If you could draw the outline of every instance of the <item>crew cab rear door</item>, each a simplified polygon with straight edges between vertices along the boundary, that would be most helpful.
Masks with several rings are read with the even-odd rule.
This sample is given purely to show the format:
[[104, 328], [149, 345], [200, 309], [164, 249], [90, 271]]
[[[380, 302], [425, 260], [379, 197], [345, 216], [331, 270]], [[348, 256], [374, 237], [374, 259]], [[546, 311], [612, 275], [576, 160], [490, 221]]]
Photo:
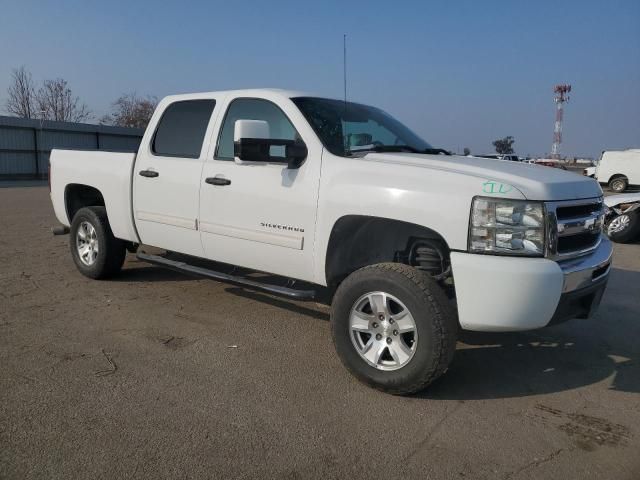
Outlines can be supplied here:
[[[304, 280], [313, 280], [313, 253], [322, 146], [297, 107], [287, 98], [271, 98], [267, 95], [263, 98], [229, 97], [220, 111], [220, 123], [216, 128], [208, 157], [204, 164], [200, 190], [200, 229], [205, 255], [209, 259]], [[269, 123], [270, 139], [301, 140], [307, 145], [308, 154], [304, 163], [296, 169], [280, 163], [234, 161], [234, 128], [236, 120], [261, 120]]]
[[196, 256], [203, 256], [203, 251], [198, 230], [198, 210], [200, 181], [205, 149], [204, 142], [215, 108], [216, 98], [168, 100], [163, 110], [162, 105], [157, 109], [161, 114], [160, 120], [152, 119], [152, 131], [146, 132], [134, 166], [133, 177], [133, 207], [136, 226], [141, 241], [145, 244]]

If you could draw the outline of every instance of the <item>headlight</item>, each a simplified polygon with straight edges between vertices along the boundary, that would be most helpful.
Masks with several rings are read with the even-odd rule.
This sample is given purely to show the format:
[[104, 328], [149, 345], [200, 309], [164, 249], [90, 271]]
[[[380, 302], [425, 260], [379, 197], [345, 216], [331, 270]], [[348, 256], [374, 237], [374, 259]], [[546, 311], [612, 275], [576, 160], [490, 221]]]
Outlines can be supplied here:
[[542, 202], [537, 202], [479, 197], [475, 197], [473, 201], [471, 214], [468, 247], [470, 252], [514, 254], [519, 255], [540, 256], [544, 254], [545, 239], [544, 216], [544, 208]]

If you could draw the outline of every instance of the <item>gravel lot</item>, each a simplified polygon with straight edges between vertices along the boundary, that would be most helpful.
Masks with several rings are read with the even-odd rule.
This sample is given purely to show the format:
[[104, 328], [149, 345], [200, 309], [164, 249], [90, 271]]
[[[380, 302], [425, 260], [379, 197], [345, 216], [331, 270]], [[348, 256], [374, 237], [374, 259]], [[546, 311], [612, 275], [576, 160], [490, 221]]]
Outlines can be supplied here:
[[576, 320], [544, 330], [518, 334], [463, 334], [453, 363], [447, 374], [425, 394], [410, 398], [396, 398], [370, 389], [356, 382], [340, 364], [331, 345], [327, 308], [312, 304], [294, 303], [211, 281], [196, 279], [142, 264], [130, 256], [120, 277], [108, 282], [89, 281], [76, 271], [68, 251], [68, 237], [52, 237], [49, 228], [56, 223], [45, 187], [0, 189], [0, 478], [343, 478], [638, 479], [640, 470], [640, 244], [616, 247], [615, 266], [599, 314], [591, 320]]

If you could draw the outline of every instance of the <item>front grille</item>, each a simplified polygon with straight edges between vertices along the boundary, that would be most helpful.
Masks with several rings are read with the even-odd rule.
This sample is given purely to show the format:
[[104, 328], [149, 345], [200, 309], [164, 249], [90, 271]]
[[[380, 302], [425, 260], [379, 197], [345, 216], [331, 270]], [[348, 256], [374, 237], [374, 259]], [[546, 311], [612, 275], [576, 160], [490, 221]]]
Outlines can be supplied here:
[[556, 213], [559, 219], [567, 219], [586, 216], [599, 209], [600, 208], [597, 203], [590, 203], [588, 204], [559, 207], [556, 209]]
[[585, 250], [597, 244], [600, 236], [599, 232], [592, 233], [588, 232], [586, 233], [578, 234], [567, 236], [562, 236], [558, 238], [558, 254], [563, 255], [571, 254], [573, 252]]
[[563, 202], [551, 202], [546, 204], [548, 233], [547, 242], [547, 256], [559, 260], [575, 257], [589, 253], [599, 245], [601, 239], [604, 208], [602, 198]]

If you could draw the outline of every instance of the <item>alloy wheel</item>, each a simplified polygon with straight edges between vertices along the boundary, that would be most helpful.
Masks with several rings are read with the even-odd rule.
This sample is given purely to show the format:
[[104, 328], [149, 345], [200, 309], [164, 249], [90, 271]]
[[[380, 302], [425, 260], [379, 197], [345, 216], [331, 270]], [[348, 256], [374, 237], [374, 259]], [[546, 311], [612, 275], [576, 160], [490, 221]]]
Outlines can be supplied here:
[[79, 258], [84, 265], [91, 266], [96, 262], [99, 251], [99, 244], [96, 230], [92, 224], [86, 221], [82, 221], [76, 233], [76, 246]]
[[351, 340], [360, 357], [370, 365], [381, 370], [396, 370], [405, 366], [412, 358], [416, 350], [418, 335], [415, 321], [408, 308], [397, 298], [385, 292], [375, 291], [361, 296], [355, 303], [350, 313], [349, 326]]

